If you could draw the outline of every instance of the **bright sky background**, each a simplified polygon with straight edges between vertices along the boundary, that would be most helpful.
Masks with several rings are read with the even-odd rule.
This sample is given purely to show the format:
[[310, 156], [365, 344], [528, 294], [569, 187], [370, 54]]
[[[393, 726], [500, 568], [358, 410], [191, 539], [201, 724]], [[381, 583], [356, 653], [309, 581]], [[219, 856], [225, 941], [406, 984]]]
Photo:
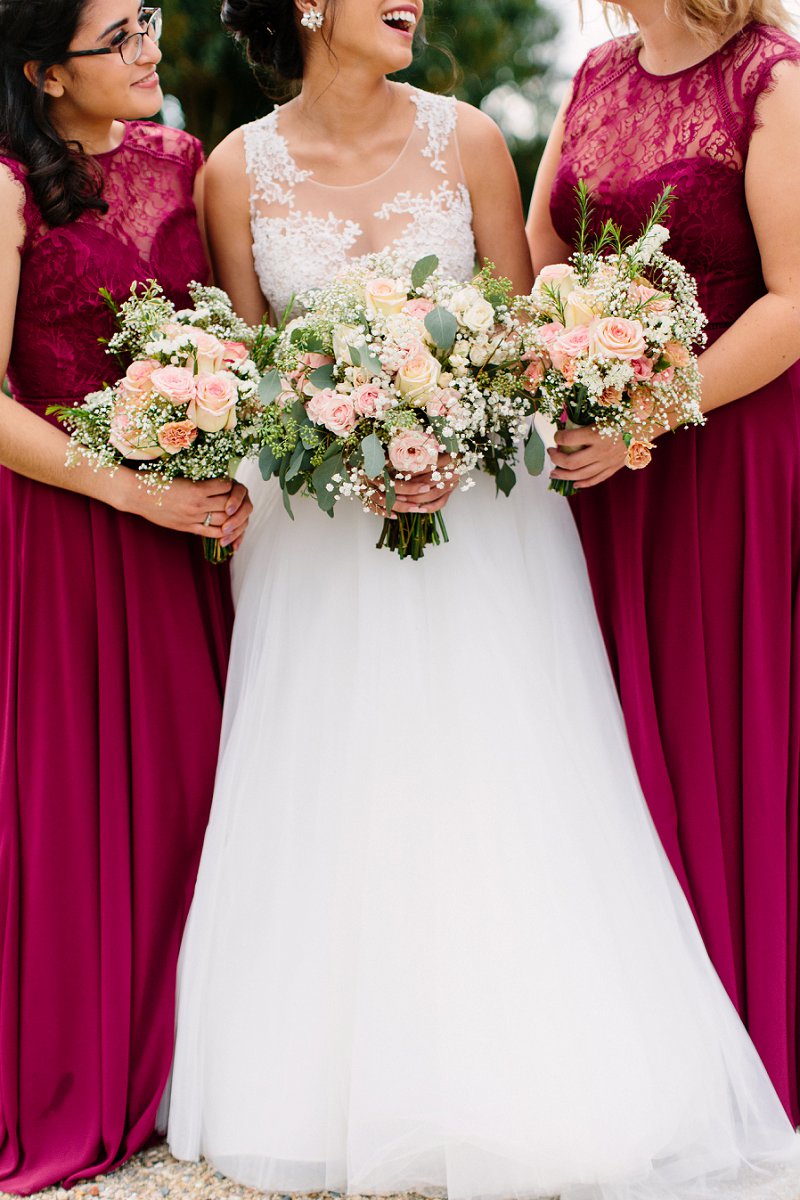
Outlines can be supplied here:
[[[583, 31], [579, 25], [577, 0], [548, 0], [549, 5], [559, 16], [563, 28], [558, 47], [559, 59], [565, 70], [571, 73], [578, 67], [588, 49], [606, 40], [610, 35], [598, 0], [584, 0], [585, 21]], [[787, 7], [800, 18], [800, 0], [786, 0]]]

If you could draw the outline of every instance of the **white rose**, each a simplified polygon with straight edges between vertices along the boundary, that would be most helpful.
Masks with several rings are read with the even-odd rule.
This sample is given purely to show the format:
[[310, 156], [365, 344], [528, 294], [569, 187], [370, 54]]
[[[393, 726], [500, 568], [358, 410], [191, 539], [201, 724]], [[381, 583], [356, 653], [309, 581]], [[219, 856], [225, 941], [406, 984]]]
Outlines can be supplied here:
[[406, 359], [397, 374], [395, 382], [402, 396], [414, 402], [422, 402], [438, 384], [441, 372], [441, 367], [437, 359], [425, 350], [419, 350]]
[[363, 329], [359, 326], [353, 326], [342, 324], [334, 327], [332, 335], [333, 352], [337, 361], [350, 362], [349, 346], [363, 343], [364, 337]]
[[589, 294], [583, 289], [575, 288], [570, 293], [564, 305], [565, 326], [568, 331], [578, 326], [588, 326], [593, 322], [596, 316]]
[[537, 277], [534, 284], [534, 292], [543, 293], [546, 286], [549, 293], [555, 293], [563, 302], [577, 285], [577, 278], [573, 268], [567, 264], [559, 263], [545, 266]]

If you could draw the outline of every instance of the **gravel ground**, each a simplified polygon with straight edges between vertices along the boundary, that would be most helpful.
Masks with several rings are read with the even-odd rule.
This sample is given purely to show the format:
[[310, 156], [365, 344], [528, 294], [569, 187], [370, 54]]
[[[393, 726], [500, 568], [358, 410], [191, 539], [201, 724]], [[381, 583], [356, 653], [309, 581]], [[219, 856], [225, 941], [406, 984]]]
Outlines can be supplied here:
[[[264, 1194], [227, 1180], [206, 1164], [186, 1164], [173, 1159], [164, 1146], [157, 1146], [133, 1158], [122, 1168], [109, 1175], [77, 1185], [70, 1191], [55, 1187], [36, 1194], [28, 1200], [164, 1200], [264, 1200]], [[791, 1177], [773, 1182], [765, 1188], [763, 1181], [735, 1190], [736, 1200], [800, 1200], [800, 1172], [792, 1172]], [[345, 1200], [339, 1193], [324, 1193], [307, 1200]], [[425, 1200], [409, 1192], [402, 1197], [385, 1197], [381, 1200]], [[293, 1200], [287, 1195], [275, 1194], [266, 1200]], [[372, 1197], [347, 1197], [347, 1200], [376, 1200]]]

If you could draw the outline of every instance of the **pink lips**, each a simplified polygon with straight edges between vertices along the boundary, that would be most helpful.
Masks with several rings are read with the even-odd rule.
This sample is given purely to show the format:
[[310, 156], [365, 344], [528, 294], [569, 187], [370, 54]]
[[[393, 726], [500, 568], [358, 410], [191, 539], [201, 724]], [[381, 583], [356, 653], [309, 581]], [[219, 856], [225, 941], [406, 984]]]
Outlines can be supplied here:
[[160, 81], [157, 72], [154, 71], [131, 86], [147, 90], [152, 90], [157, 89], [160, 85]]

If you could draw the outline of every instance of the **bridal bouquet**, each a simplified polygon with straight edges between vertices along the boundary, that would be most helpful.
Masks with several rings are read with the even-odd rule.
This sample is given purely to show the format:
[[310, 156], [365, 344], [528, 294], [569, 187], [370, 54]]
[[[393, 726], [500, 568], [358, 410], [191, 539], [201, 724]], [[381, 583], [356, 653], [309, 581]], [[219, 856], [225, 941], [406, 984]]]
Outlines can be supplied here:
[[[703, 342], [705, 318], [697, 303], [695, 283], [680, 264], [661, 250], [669, 235], [662, 223], [671, 199], [670, 188], [661, 193], [639, 238], [627, 243], [618, 227], [607, 221], [590, 245], [588, 232], [593, 214], [588, 190], [579, 184], [580, 231], [578, 245], [569, 262], [546, 267], [537, 277], [531, 295], [519, 303], [530, 319], [524, 334], [526, 369], [536, 408], [562, 429], [593, 425], [604, 436], [621, 436], [627, 448], [626, 465], [634, 470], [645, 467], [651, 461], [652, 435], [657, 429], [686, 424], [703, 424], [700, 406], [701, 381], [693, 348]], [[549, 487], [568, 496], [576, 489], [570, 481], [553, 480]]]
[[459, 482], [464, 490], [472, 484], [471, 473], [480, 467], [494, 476], [499, 489], [507, 493], [516, 481], [512, 465], [531, 410], [520, 358], [520, 329], [511, 312], [511, 284], [493, 277], [488, 266], [469, 285], [441, 278], [436, 257], [428, 256], [407, 273], [389, 258], [371, 257], [328, 286], [300, 298], [303, 315], [287, 323], [273, 347], [273, 367], [262, 383], [264, 446], [259, 460], [264, 478], [277, 477], [290, 515], [291, 497], [298, 493], [314, 496], [321, 509], [331, 515], [340, 497], [357, 498], [366, 508], [379, 497], [388, 513], [377, 545], [418, 560], [428, 545], [448, 541], [442, 514], [391, 513], [396, 497], [394, 482], [430, 472], [439, 490]]
[[[163, 488], [178, 477], [199, 481], [231, 476], [240, 460], [259, 451], [261, 405], [259, 397], [260, 367], [266, 360], [274, 332], [265, 326], [254, 331], [237, 317], [226, 294], [218, 289], [191, 284], [192, 309], [176, 310], [156, 282], [132, 287], [130, 297], [117, 309], [107, 292], [101, 293], [115, 312], [118, 329], [106, 347], [126, 370], [120, 381], [88, 396], [78, 407], [53, 409], [71, 433], [70, 462], [86, 456], [99, 468], [136, 465], [150, 487]], [[204, 538], [204, 549], [208, 561], [222, 562], [232, 553], [215, 539]]]

